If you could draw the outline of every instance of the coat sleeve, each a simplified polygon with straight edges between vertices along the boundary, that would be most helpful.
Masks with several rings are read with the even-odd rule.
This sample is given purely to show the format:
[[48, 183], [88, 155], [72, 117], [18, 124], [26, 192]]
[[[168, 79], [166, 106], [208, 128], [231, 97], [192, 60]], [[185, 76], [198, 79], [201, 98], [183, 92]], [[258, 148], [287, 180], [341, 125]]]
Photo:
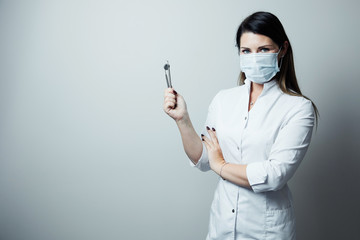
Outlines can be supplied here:
[[[206, 136], [209, 137], [207, 130], [206, 132], [206, 126], [215, 127], [216, 129], [216, 111], [217, 107], [216, 107], [221, 91], [213, 98], [213, 99], [210, 104], [208, 110], [207, 117], [203, 128], [200, 133]], [[207, 150], [203, 142], [202, 154], [196, 165], [191, 161], [190, 160], [190, 165], [197, 168], [201, 171], [205, 172], [211, 170], [208, 157]]]
[[304, 157], [310, 143], [314, 124], [314, 111], [311, 101], [305, 99], [301, 103], [299, 107], [294, 108], [285, 124], [279, 132], [271, 149], [267, 160], [248, 164], [246, 170], [248, 180], [254, 192], [276, 191], [282, 188], [294, 174], [300, 163]]

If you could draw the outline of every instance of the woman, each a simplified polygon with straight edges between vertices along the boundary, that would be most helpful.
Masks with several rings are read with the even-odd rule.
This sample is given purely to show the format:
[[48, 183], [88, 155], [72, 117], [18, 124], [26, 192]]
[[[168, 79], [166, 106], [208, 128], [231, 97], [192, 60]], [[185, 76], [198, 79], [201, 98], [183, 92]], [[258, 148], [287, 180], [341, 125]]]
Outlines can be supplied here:
[[256, 12], [245, 19], [238, 28], [236, 40], [240, 55], [240, 86], [230, 89], [219, 91], [210, 104], [204, 132], [200, 139], [193, 127], [183, 97], [171, 88], [165, 89], [164, 111], [175, 120], [180, 131], [185, 151], [194, 166], [203, 171], [212, 170], [221, 177], [216, 190], [211, 208], [209, 230], [207, 239], [287, 239], [295, 239], [295, 221], [291, 193], [286, 183], [294, 174], [305, 154], [309, 145], [317, 112], [315, 105], [301, 93], [296, 79], [291, 45], [282, 25], [275, 15], [265, 12]]

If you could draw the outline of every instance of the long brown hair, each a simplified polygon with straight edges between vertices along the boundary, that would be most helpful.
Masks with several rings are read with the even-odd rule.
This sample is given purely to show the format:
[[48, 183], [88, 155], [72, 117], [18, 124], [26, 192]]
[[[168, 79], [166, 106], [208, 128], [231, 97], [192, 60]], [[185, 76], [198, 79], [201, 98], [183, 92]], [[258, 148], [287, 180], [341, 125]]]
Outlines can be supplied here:
[[[236, 38], [236, 45], [240, 53], [240, 39], [243, 33], [248, 32], [264, 35], [270, 38], [280, 47], [282, 47], [286, 40], [288, 43], [288, 48], [286, 53], [282, 60], [281, 66], [280, 70], [275, 77], [277, 79], [279, 87], [284, 93], [295, 96], [301, 96], [311, 101], [314, 109], [315, 115], [316, 127], [318, 123], [319, 112], [315, 104], [307, 97], [303, 95], [299, 87], [296, 76], [295, 71], [292, 48], [289, 40], [281, 23], [278, 18], [274, 15], [268, 12], [256, 12], [246, 18], [240, 25], [237, 31]], [[246, 78], [244, 72], [240, 72], [239, 81], [239, 85], [243, 85]]]

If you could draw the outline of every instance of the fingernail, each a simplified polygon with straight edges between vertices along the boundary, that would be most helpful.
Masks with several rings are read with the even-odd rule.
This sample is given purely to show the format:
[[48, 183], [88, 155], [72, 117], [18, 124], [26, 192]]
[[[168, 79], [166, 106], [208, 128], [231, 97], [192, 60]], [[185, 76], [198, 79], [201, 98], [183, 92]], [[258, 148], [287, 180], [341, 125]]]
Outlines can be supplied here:
[[210, 129], [207, 125], [206, 128], [207, 130], [211, 130]]
[[216, 131], [215, 128], [212, 128], [213, 131]]
[[203, 133], [202, 135], [201, 133], [201, 137], [204, 137]]
[[203, 141], [204, 141], [203, 137], [202, 140]]
[[176, 95], [178, 93], [174, 90], [173, 90]]

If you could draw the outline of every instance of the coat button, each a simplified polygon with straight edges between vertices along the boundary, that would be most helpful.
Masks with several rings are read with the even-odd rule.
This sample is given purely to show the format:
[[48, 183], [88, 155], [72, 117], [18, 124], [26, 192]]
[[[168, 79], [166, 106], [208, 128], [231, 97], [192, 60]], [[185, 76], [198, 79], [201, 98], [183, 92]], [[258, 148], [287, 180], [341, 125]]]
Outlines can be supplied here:
[[243, 118], [246, 120], [247, 120], [247, 117]]
[[236, 212], [234, 211], [236, 210], [232, 209], [232, 213]]

